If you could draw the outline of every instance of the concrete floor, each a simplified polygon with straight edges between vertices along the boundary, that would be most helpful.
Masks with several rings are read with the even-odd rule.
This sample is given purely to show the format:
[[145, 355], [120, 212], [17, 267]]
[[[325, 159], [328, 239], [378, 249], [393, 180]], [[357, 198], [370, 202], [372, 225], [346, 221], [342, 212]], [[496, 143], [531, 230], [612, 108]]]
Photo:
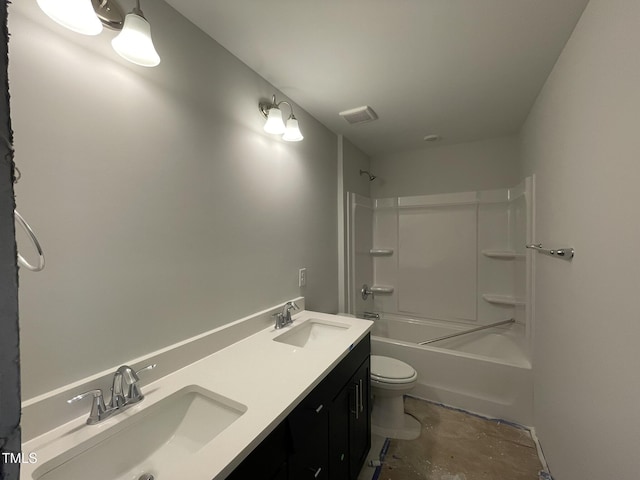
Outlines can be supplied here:
[[[377, 477], [375, 468], [365, 465], [358, 480], [457, 480], [538, 480], [540, 472], [543, 468], [534, 442], [529, 431], [509, 424], [487, 419], [407, 396], [404, 409], [420, 421], [423, 426], [421, 435], [417, 440], [407, 441], [391, 439], [388, 448]], [[370, 459], [378, 460], [385, 438], [373, 437]]]

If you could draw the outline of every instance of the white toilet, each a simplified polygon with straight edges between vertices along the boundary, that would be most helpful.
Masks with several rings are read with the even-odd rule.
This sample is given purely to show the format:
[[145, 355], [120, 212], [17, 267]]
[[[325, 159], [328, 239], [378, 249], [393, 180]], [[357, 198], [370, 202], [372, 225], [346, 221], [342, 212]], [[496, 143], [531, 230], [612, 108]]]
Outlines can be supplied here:
[[371, 385], [374, 398], [372, 417], [371, 421], [373, 434], [395, 439], [411, 440], [420, 437], [421, 426], [418, 420], [405, 413], [403, 395], [409, 392], [417, 383], [417, 372], [409, 365], [399, 360], [385, 356], [371, 355]]

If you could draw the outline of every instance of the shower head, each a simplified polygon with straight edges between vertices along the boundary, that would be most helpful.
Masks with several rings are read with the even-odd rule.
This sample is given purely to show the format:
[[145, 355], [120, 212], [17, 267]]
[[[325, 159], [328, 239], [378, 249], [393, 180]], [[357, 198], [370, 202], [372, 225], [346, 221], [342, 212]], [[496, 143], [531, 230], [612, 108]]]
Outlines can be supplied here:
[[377, 177], [369, 172], [364, 170], [360, 170], [360, 175], [365, 174], [369, 177], [369, 181], [372, 181], [376, 179]]

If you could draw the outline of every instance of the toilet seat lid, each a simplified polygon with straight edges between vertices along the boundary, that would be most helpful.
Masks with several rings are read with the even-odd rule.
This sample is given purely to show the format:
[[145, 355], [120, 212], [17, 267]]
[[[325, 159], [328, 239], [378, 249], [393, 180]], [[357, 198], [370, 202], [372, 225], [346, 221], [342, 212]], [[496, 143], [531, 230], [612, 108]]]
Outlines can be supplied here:
[[416, 376], [416, 371], [409, 365], [399, 360], [388, 357], [376, 355], [371, 355], [371, 374], [372, 378], [390, 383], [394, 383], [394, 381], [412, 381]]

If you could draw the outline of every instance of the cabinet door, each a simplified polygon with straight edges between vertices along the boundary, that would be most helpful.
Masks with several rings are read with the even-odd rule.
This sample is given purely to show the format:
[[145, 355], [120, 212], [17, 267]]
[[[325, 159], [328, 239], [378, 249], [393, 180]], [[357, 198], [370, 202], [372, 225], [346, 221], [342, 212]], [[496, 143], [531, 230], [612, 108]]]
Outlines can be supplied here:
[[328, 408], [323, 408], [321, 412], [297, 410], [290, 415], [289, 420], [291, 427], [292, 443], [291, 447], [290, 466], [291, 478], [298, 480], [328, 480]]
[[286, 480], [288, 477], [287, 459], [288, 453], [288, 434], [285, 423], [281, 423], [261, 444], [256, 447], [253, 451], [227, 478], [227, 480], [244, 480], [256, 478], [274, 480]]
[[356, 480], [370, 448], [370, 381], [369, 377], [370, 367], [370, 362], [368, 357], [356, 371], [333, 401], [331, 406], [329, 427], [330, 431], [329, 470], [331, 480]]
[[355, 388], [349, 383], [340, 391], [331, 404], [329, 428], [330, 433], [329, 444], [329, 471], [331, 480], [349, 480], [349, 427], [350, 405], [353, 405]]
[[290, 478], [288, 474], [288, 467], [286, 463], [282, 465], [280, 469], [270, 480], [289, 480]]
[[328, 461], [329, 429], [329, 410], [330, 406], [328, 400], [332, 397], [327, 393], [325, 384], [321, 383], [288, 417], [289, 428], [291, 436], [290, 478], [297, 480], [329, 480]]
[[351, 406], [349, 422], [349, 463], [350, 479], [356, 480], [369, 451], [371, 443], [370, 390], [370, 361], [368, 357], [352, 378], [351, 382], [353, 386], [354, 394], [354, 400], [350, 402]]

